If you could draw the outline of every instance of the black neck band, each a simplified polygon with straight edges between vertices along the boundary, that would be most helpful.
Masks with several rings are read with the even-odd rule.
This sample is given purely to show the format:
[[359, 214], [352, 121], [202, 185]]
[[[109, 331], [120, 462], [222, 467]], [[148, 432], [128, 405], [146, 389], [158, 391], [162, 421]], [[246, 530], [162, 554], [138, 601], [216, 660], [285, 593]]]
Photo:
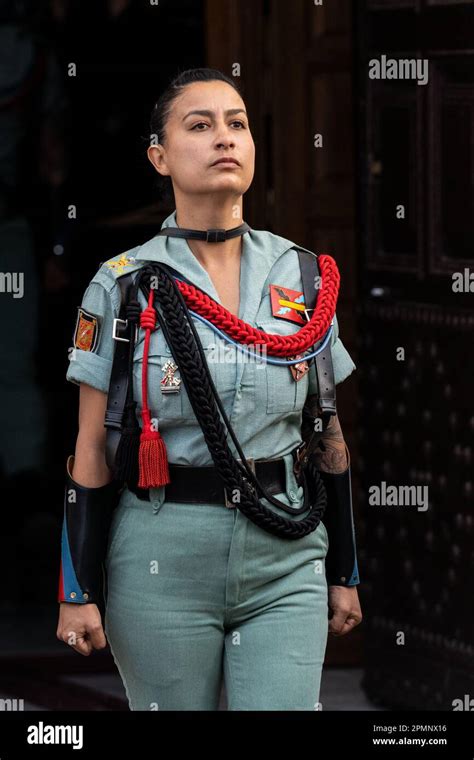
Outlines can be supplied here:
[[160, 230], [156, 235], [163, 235], [181, 238], [201, 240], [211, 243], [217, 243], [224, 242], [229, 239], [242, 235], [251, 229], [246, 222], [236, 227], [228, 230], [222, 229], [196, 230], [184, 228], [172, 227], [166, 227]]

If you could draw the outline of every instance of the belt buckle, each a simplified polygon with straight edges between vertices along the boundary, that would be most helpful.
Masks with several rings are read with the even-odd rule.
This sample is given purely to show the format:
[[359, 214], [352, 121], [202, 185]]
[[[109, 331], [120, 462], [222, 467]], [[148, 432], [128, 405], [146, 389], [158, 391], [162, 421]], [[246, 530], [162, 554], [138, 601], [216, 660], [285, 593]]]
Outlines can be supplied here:
[[227, 238], [226, 233], [226, 228], [221, 228], [213, 229], [215, 228], [206, 230], [206, 242], [216, 243], [225, 242]]
[[[224, 502], [226, 507], [230, 509], [237, 507], [237, 503], [235, 503], [229, 500], [227, 494], [227, 490], [224, 486]], [[247, 458], [247, 461], [250, 466], [250, 468], [254, 474], [256, 474], [255, 467], [255, 460], [252, 458]], [[242, 464], [242, 460], [240, 459], [235, 460]], [[245, 480], [245, 475], [244, 478]]]
[[302, 441], [296, 449], [295, 456], [295, 460], [293, 466], [293, 471], [296, 477], [300, 477], [302, 465], [307, 463], [306, 457], [308, 446], [306, 441]]
[[120, 322], [126, 330], [128, 326], [128, 320], [118, 319], [120, 318], [114, 318], [113, 323], [113, 327], [112, 336], [114, 340], [125, 342], [130, 342], [130, 339], [121, 337], [117, 333], [117, 327]]

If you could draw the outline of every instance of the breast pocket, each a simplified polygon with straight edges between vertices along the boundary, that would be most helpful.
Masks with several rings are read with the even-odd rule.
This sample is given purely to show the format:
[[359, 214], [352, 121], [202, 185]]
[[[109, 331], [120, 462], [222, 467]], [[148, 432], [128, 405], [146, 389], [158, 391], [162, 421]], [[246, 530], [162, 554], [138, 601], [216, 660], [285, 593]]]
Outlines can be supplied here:
[[[173, 368], [174, 362], [170, 349], [164, 337], [162, 329], [158, 328], [151, 335], [148, 356], [148, 369], [147, 373], [148, 393], [148, 405], [152, 413], [157, 415], [159, 420], [180, 420], [183, 415], [182, 393], [184, 384], [181, 378], [179, 370]], [[139, 401], [140, 408], [143, 404], [142, 389], [143, 358], [145, 342], [143, 331], [142, 336], [135, 346], [134, 357], [134, 398]], [[175, 382], [176, 390], [165, 393], [162, 392], [162, 380], [166, 377], [170, 386]]]
[[[148, 404], [152, 412], [157, 415], [159, 424], [162, 420], [165, 427], [172, 423], [184, 424], [188, 423], [195, 424], [195, 418], [191, 403], [178, 365], [165, 338], [161, 326], [151, 334], [148, 358]], [[144, 345], [144, 334], [141, 330], [141, 336], [135, 347], [134, 356], [134, 396], [142, 406], [142, 376]], [[212, 330], [195, 320], [194, 324], [200, 339], [212, 379], [215, 383], [215, 372], [214, 363], [207, 360], [211, 353], [214, 340]]]
[[[308, 394], [309, 382], [309, 372], [298, 381], [293, 378], [289, 365], [280, 365], [265, 363], [265, 372], [258, 372], [260, 392], [266, 397], [266, 411], [270, 414], [282, 414], [302, 410]], [[282, 320], [274, 319], [270, 321], [265, 320], [257, 321], [257, 327], [268, 333], [283, 335], [292, 335], [300, 329], [298, 325]], [[281, 359], [281, 357], [274, 357], [267, 354], [267, 358], [276, 359]]]

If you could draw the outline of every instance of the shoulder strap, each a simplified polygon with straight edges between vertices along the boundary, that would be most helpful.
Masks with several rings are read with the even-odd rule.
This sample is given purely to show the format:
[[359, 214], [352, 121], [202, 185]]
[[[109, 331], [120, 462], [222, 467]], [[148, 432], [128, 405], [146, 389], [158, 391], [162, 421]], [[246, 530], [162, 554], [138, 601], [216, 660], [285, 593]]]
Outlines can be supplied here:
[[[331, 341], [327, 342], [326, 348], [314, 358], [319, 390], [319, 403], [324, 429], [329, 421], [329, 416], [337, 413], [336, 404], [336, 394], [331, 347]], [[319, 291], [315, 286], [315, 279], [319, 274], [319, 268], [316, 254], [306, 249], [297, 247], [306, 309], [312, 311], [316, 305]]]
[[133, 283], [132, 272], [117, 278], [121, 292], [121, 303], [118, 318], [114, 320], [113, 333], [113, 339], [116, 341], [110, 381], [104, 425], [107, 429], [106, 440], [106, 463], [113, 472], [115, 463], [115, 456], [121, 434], [122, 422], [128, 387], [128, 370], [129, 346], [131, 331], [126, 318], [126, 310], [129, 299], [130, 289]]

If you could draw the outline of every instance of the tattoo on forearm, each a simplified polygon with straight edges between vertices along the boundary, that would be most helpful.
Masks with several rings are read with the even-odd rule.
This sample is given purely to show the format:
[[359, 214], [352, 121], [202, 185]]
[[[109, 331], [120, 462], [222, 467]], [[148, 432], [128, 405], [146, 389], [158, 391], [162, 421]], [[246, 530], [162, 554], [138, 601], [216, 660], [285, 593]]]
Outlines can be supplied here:
[[341, 449], [338, 447], [327, 446], [325, 451], [323, 452], [316, 449], [314, 453], [314, 462], [319, 470], [331, 473], [340, 473], [346, 471], [348, 464], [345, 446]]
[[346, 470], [349, 462], [347, 447], [343, 435], [337, 414], [331, 417], [325, 432], [321, 434], [319, 442], [312, 455], [313, 460], [319, 470], [332, 473], [339, 473]]

